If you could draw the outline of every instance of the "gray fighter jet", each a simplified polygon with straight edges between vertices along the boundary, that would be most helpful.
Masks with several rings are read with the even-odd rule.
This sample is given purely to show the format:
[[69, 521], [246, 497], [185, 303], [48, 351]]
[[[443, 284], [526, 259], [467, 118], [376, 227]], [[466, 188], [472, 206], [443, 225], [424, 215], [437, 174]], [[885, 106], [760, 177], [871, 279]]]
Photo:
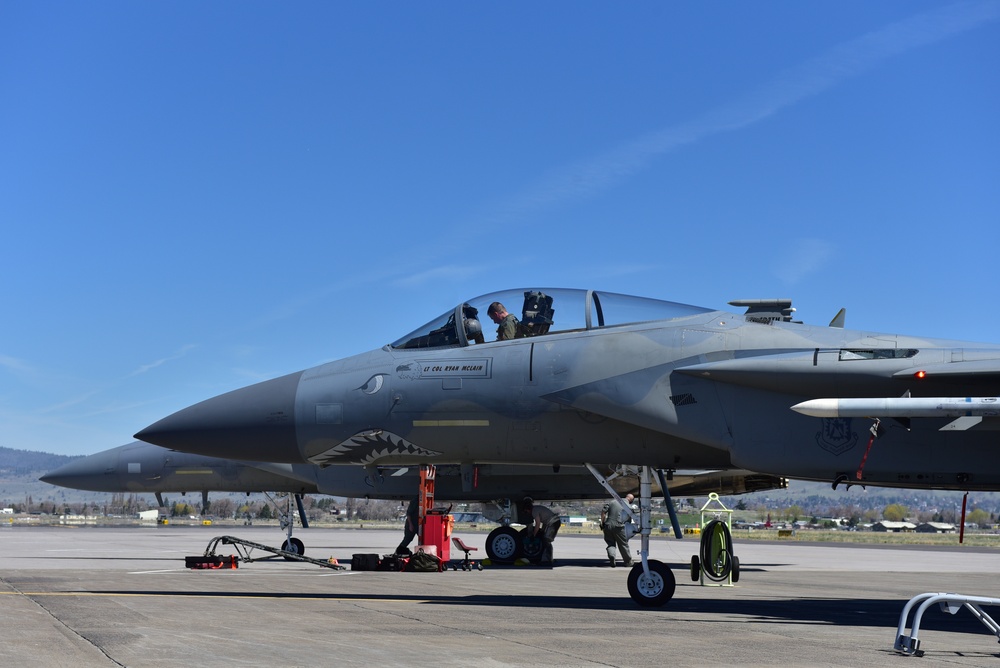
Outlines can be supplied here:
[[[71, 461], [39, 478], [44, 482], [68, 488], [104, 492], [153, 493], [162, 507], [164, 493], [202, 493], [204, 507], [209, 506], [208, 492], [274, 493], [295, 496], [302, 526], [309, 527], [300, 499], [303, 494], [319, 494], [357, 498], [373, 498], [405, 501], [413, 497], [418, 485], [418, 467], [367, 467], [336, 466], [324, 468], [311, 464], [285, 464], [237, 461], [174, 451], [158, 446], [137, 441]], [[608, 493], [584, 467], [561, 467], [557, 473], [550, 467], [531, 465], [487, 464], [468, 469], [455, 465], [443, 465], [436, 470], [436, 496], [443, 501], [486, 501], [484, 515], [501, 525], [486, 538], [486, 553], [497, 562], [518, 559], [523, 540], [509, 524], [517, 523], [515, 502], [526, 496], [546, 500], [607, 498]], [[667, 484], [671, 495], [700, 496], [713, 492], [726, 496], [785, 487], [785, 479], [742, 471], [678, 471]], [[292, 535], [294, 524], [290, 504], [284, 507], [268, 495], [287, 534], [282, 549], [304, 555], [304, 543]], [[625, 476], [615, 478], [613, 488], [621, 495], [637, 491], [637, 478]]]
[[[481, 464], [638, 465], [641, 481], [643, 549], [641, 567], [629, 577], [629, 592], [639, 604], [661, 604], [673, 594], [673, 577], [665, 566], [648, 559], [648, 486], [655, 470], [740, 468], [790, 478], [908, 487], [968, 490], [1000, 490], [1000, 458], [995, 456], [1000, 374], [1000, 346], [844, 329], [842, 312], [826, 327], [793, 322], [790, 300], [753, 300], [731, 303], [748, 309], [743, 314], [590, 290], [532, 289], [490, 294], [464, 302], [398, 340], [379, 349], [237, 390], [186, 408], [142, 430], [136, 438], [174, 449], [245, 460], [372, 465], [436, 463]], [[481, 319], [489, 315], [499, 325], [497, 341], [485, 341]], [[957, 410], [953, 401], [968, 398], [968, 412]]]

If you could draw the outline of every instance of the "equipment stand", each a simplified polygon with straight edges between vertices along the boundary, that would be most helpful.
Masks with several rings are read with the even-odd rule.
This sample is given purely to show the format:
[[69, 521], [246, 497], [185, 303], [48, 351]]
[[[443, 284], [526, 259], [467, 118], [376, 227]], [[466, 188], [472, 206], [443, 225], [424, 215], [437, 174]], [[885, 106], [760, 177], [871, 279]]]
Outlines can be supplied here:
[[711, 492], [708, 500], [701, 509], [701, 528], [700, 555], [693, 555], [691, 561], [691, 576], [693, 581], [699, 581], [702, 586], [732, 586], [739, 578], [739, 560], [733, 553], [731, 529], [731, 517], [733, 512], [722, 504], [717, 493]]

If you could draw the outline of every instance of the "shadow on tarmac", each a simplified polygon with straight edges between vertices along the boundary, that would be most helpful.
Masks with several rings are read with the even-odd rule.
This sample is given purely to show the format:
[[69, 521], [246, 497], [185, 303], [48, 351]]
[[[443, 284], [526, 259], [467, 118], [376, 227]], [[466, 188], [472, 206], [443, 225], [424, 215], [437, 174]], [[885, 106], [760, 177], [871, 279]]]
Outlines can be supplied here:
[[[180, 599], [191, 598], [338, 601], [406, 602], [427, 605], [465, 606], [547, 609], [583, 609], [599, 611], [630, 611], [674, 617], [692, 614], [701, 616], [696, 620], [682, 620], [712, 623], [711, 616], [720, 616], [719, 623], [731, 623], [733, 615], [747, 618], [745, 623], [809, 625], [895, 629], [904, 604], [898, 600], [870, 599], [802, 598], [791, 600], [706, 599], [694, 600], [675, 597], [662, 608], [646, 608], [638, 606], [627, 597], [536, 595], [473, 595], [461, 596], [439, 595], [303, 593], [226, 591], [116, 590], [89, 590], [87, 594], [106, 596], [144, 596]], [[935, 630], [982, 635], [986, 632], [981, 623], [964, 610], [955, 615], [933, 610], [924, 615], [920, 630]]]

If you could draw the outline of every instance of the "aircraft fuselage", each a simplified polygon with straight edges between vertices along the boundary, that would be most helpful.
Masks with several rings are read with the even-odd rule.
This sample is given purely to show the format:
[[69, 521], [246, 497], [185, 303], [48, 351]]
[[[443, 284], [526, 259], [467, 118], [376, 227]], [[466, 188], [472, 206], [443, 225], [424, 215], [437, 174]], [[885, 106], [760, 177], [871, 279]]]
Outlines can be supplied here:
[[[1000, 389], [1000, 347], [776, 321], [763, 324], [743, 315], [692, 308], [671, 317], [632, 323], [597, 322], [593, 316], [596, 292], [579, 298], [584, 313], [571, 326], [513, 340], [475, 343], [460, 326], [451, 332], [438, 321], [393, 345], [222, 395], [183, 410], [147, 428], [137, 437], [172, 448], [221, 457], [263, 461], [379, 465], [520, 463], [525, 464], [641, 463], [659, 468], [740, 468], [793, 478], [831, 480], [847, 475], [853, 482], [868, 444], [873, 420], [854, 417], [816, 418], [790, 409], [806, 400], [828, 397], [881, 397], [997, 394]], [[858, 483], [915, 487], [1000, 490], [1000, 471], [995, 424], [989, 417], [972, 428], [942, 431], [952, 417], [923, 417], [908, 423], [883, 420]], [[493, 295], [457, 307], [450, 323], [485, 306]], [[615, 296], [602, 295], [605, 317]]]

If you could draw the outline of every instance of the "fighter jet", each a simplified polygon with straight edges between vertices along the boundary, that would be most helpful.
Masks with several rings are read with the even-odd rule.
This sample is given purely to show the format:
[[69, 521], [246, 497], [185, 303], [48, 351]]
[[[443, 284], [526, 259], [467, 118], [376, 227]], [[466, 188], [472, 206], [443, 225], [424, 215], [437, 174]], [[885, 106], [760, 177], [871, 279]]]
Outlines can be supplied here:
[[[162, 447], [137, 441], [71, 461], [39, 478], [44, 482], [68, 488], [104, 492], [153, 493], [162, 507], [164, 493], [203, 493], [203, 507], [209, 506], [208, 492], [278, 493], [296, 498], [302, 527], [309, 527], [300, 499], [305, 493], [357, 498], [407, 500], [413, 497], [418, 484], [418, 467], [360, 467], [340, 466], [324, 468], [311, 464], [286, 464], [238, 461], [172, 451]], [[485, 501], [484, 516], [501, 524], [486, 539], [486, 555], [497, 561], [515, 561], [523, 541], [509, 525], [519, 523], [514, 502], [527, 496], [550, 500], [607, 498], [607, 492], [585, 468], [569, 466], [554, 472], [552, 467], [497, 464], [469, 468], [448, 464], [436, 469], [436, 494], [441, 501]], [[731, 495], [786, 487], [784, 478], [756, 475], [745, 471], [678, 471], [667, 485], [672, 495], [702, 496], [712, 492]], [[290, 507], [283, 507], [269, 496], [287, 535], [281, 549], [300, 554], [305, 552], [304, 542], [292, 535], [294, 524]], [[625, 476], [614, 479], [614, 488], [620, 496], [637, 490], [637, 478]]]
[[[995, 401], [1000, 389], [1000, 346], [846, 329], [841, 312], [827, 327], [792, 321], [791, 300], [748, 300], [730, 303], [748, 309], [739, 313], [591, 290], [522, 289], [484, 295], [462, 303], [382, 348], [223, 394], [182, 410], [140, 431], [136, 438], [174, 449], [242, 460], [376, 465], [521, 463], [559, 465], [638, 465], [643, 486], [651, 484], [653, 470], [739, 468], [790, 478], [907, 487], [1000, 491], [1000, 460], [994, 454], [997, 443]], [[642, 563], [628, 590], [639, 604], [661, 604], [673, 594], [673, 577], [665, 566], [647, 559], [649, 526], [644, 517]], [[499, 323], [497, 341], [486, 341], [481, 315]], [[969, 398], [969, 415], [958, 415], [952, 401]], [[938, 407], [919, 402], [919, 410], [907, 410], [916, 399], [944, 399]]]

